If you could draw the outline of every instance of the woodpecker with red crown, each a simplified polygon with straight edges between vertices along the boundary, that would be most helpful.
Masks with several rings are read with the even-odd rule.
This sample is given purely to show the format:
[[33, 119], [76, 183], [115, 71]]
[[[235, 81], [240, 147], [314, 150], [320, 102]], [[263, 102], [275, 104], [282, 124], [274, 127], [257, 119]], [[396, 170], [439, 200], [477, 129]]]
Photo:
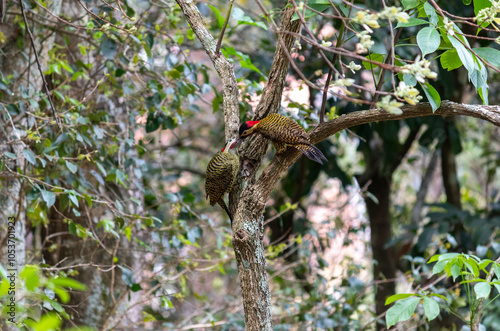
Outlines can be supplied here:
[[322, 160], [327, 160], [321, 151], [310, 142], [310, 137], [300, 125], [294, 121], [282, 115], [273, 113], [259, 121], [248, 121], [243, 123], [239, 129], [239, 139], [243, 139], [255, 133], [259, 133], [272, 142], [278, 154], [283, 153], [286, 149], [286, 145], [292, 146], [300, 151], [310, 159], [321, 164], [323, 164]]
[[232, 224], [233, 218], [227, 206], [224, 201], [224, 194], [231, 191], [236, 180], [239, 169], [239, 157], [237, 156], [235, 146], [238, 140], [234, 139], [230, 139], [222, 150], [216, 153], [213, 158], [209, 161], [206, 172], [206, 179], [205, 183], [207, 196], [210, 200], [210, 205], [213, 206], [217, 203], [227, 212]]

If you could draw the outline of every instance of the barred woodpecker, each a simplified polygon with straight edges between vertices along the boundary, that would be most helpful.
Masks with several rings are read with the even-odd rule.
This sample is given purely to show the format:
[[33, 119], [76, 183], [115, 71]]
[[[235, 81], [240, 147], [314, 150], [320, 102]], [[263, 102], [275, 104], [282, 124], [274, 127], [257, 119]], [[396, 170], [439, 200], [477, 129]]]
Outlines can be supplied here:
[[217, 203], [227, 212], [232, 224], [233, 218], [223, 198], [225, 193], [230, 192], [235, 182], [237, 174], [239, 170], [239, 159], [235, 152], [236, 139], [230, 139], [222, 150], [216, 153], [213, 158], [209, 161], [206, 172], [206, 178], [205, 185], [207, 198], [210, 198], [210, 205], [213, 206]]
[[291, 145], [303, 153], [310, 159], [323, 165], [322, 159], [326, 161], [327, 160], [320, 150], [311, 143], [309, 136], [299, 124], [292, 120], [280, 114], [271, 114], [259, 121], [248, 121], [243, 123], [239, 129], [239, 139], [243, 139], [255, 133], [259, 133], [272, 142], [278, 155], [286, 150], [286, 145]]

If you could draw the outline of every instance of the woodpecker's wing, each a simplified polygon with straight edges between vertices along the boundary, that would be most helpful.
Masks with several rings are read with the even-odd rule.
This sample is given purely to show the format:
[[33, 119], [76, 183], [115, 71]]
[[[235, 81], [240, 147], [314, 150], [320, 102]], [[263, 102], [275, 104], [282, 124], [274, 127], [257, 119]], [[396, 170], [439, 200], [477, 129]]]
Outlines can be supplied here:
[[210, 205], [215, 205], [219, 200], [223, 198], [224, 193], [225, 193], [229, 190], [233, 180], [232, 174], [234, 173], [233, 169], [234, 165], [230, 162], [229, 157], [231, 157], [229, 153], [218, 152], [210, 161], [207, 168], [206, 175], [206, 191], [207, 195], [210, 199]]

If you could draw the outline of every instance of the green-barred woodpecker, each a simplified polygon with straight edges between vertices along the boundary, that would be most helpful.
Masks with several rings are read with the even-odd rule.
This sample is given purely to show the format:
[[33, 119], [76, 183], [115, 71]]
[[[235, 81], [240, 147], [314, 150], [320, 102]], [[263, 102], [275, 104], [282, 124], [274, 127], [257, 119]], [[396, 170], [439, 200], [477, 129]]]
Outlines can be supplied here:
[[206, 178], [205, 185], [207, 198], [210, 198], [210, 205], [213, 206], [217, 203], [227, 212], [232, 224], [233, 218], [227, 206], [224, 201], [224, 194], [230, 192], [235, 182], [239, 169], [239, 157], [237, 156], [235, 146], [238, 140], [234, 139], [230, 139], [222, 150], [216, 153], [213, 158], [209, 161], [206, 172]]
[[259, 121], [248, 121], [243, 123], [239, 129], [239, 139], [243, 139], [255, 133], [259, 133], [272, 142], [278, 155], [286, 150], [286, 145], [291, 145], [300, 151], [310, 159], [323, 165], [322, 159], [326, 161], [327, 160], [321, 151], [310, 142], [310, 138], [307, 132], [296, 122], [282, 115], [273, 113]]

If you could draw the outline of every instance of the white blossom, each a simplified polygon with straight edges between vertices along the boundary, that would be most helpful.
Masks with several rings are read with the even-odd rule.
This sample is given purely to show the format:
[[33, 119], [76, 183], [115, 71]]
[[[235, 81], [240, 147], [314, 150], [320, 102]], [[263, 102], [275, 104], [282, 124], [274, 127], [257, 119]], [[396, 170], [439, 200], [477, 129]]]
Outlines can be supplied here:
[[361, 69], [361, 65], [355, 64], [352, 60], [346, 67], [349, 69], [354, 73], [359, 70]]
[[347, 87], [352, 86], [355, 82], [355, 80], [350, 78], [346, 78], [342, 79], [338, 79], [333, 82], [333, 85], [336, 86], [342, 87], [343, 86]]
[[422, 83], [425, 83], [425, 78], [429, 78], [433, 79], [437, 78], [437, 73], [430, 70], [430, 62], [424, 59], [420, 61], [420, 55], [418, 55], [413, 64], [403, 66], [401, 72], [401, 73], [406, 74], [410, 74], [414, 76], [416, 80]]
[[356, 52], [359, 54], [367, 52], [374, 44], [368, 31], [363, 31], [355, 35], [360, 39], [360, 41], [356, 46]]
[[402, 98], [407, 102], [412, 105], [414, 105], [418, 103], [422, 98], [423, 97], [419, 95], [419, 92], [415, 87], [406, 85], [405, 82], [401, 81], [396, 89], [396, 91], [395, 95], [398, 97]]
[[404, 103], [399, 102], [396, 100], [391, 100], [391, 96], [387, 96], [383, 97], [380, 101], [376, 103], [376, 106], [381, 109], [385, 110], [393, 114], [394, 114], [398, 115], [403, 113], [400, 107], [402, 107]]
[[444, 28], [447, 34], [453, 36], [455, 35], [454, 27], [454, 23], [450, 21], [449, 20], [446, 16], [443, 20], [443, 22]]
[[379, 14], [380, 18], [385, 18], [391, 21], [397, 20], [399, 22], [407, 23], [409, 18], [410, 18], [409, 15], [400, 8], [396, 7], [387, 7]]
[[377, 13], [370, 13], [367, 11], [358, 11], [356, 14], [356, 18], [353, 19], [353, 22], [355, 22], [363, 26], [363, 28], [367, 31], [373, 34], [373, 30], [370, 28], [376, 29], [380, 27], [378, 20], [379, 17]]
[[330, 47], [332, 44], [332, 42], [323, 40], [321, 45], [324, 47]]

